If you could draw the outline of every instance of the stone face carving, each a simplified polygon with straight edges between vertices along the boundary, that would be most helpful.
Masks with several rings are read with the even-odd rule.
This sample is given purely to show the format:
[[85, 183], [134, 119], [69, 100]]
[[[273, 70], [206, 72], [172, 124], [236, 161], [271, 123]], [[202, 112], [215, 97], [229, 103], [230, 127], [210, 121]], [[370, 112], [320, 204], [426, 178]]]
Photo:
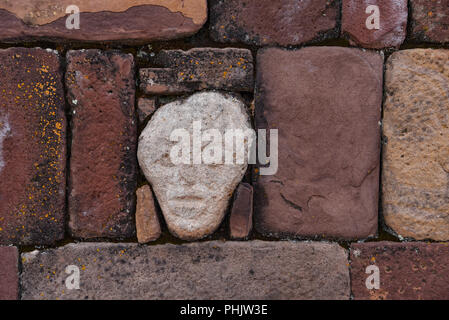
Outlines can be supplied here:
[[[254, 141], [248, 115], [242, 102], [234, 97], [216, 92], [202, 92], [194, 95], [185, 100], [180, 100], [166, 105], [157, 110], [140, 136], [138, 150], [139, 163], [146, 177], [153, 187], [169, 229], [172, 234], [184, 240], [194, 240], [202, 238], [214, 232], [223, 220], [230, 197], [246, 171], [248, 163], [247, 151], [239, 161], [237, 147], [232, 150], [232, 161], [227, 161], [225, 145], [229, 147], [227, 137], [231, 130], [240, 129], [248, 135], [242, 140], [246, 151]], [[174, 156], [178, 152], [185, 155], [185, 162], [179, 163]], [[187, 148], [180, 150], [181, 145]], [[182, 139], [182, 132], [186, 138]], [[216, 159], [211, 162], [211, 157]]]

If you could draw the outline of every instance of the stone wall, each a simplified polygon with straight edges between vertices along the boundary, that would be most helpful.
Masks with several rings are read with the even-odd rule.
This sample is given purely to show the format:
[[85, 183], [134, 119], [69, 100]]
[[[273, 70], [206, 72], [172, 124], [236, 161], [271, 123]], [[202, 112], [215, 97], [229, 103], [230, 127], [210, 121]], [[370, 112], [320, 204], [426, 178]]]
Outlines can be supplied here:
[[[0, 1], [0, 299], [445, 299], [449, 299], [449, 0], [318, 0], [312, 1], [224, 0], [56, 1]], [[226, 140], [230, 129], [250, 133], [240, 140], [244, 156], [239, 159], [239, 143]], [[246, 154], [257, 145], [256, 162]]]

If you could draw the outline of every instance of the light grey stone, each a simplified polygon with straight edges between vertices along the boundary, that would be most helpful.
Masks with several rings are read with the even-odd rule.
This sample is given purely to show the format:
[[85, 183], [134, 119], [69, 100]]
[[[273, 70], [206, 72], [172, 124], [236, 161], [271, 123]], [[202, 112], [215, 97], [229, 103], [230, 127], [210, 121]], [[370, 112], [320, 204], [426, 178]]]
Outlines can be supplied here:
[[[224, 242], [215, 241], [180, 245], [163, 245], [143, 246], [135, 244], [91, 243], [71, 244], [60, 248], [31, 253], [22, 254], [22, 298], [27, 300], [32, 299], [268, 299], [349, 299], [350, 286], [347, 251], [336, 243], [312, 242], [265, 242], [261, 241], [241, 242]], [[71, 275], [66, 273], [66, 268], [71, 265], [78, 268], [80, 275], [79, 289], [67, 290], [66, 281]]]

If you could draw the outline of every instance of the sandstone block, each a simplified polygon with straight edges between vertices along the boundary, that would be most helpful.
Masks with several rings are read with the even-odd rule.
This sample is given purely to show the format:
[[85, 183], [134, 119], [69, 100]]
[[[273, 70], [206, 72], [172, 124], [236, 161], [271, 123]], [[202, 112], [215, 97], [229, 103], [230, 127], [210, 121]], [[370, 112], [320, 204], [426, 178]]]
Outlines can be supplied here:
[[449, 240], [449, 196], [447, 191], [449, 179], [449, 63], [449, 50], [416, 49], [396, 52], [389, 58], [386, 68], [386, 97], [384, 105], [383, 133], [384, 137], [382, 186], [383, 213], [386, 224], [400, 236], [419, 239]]

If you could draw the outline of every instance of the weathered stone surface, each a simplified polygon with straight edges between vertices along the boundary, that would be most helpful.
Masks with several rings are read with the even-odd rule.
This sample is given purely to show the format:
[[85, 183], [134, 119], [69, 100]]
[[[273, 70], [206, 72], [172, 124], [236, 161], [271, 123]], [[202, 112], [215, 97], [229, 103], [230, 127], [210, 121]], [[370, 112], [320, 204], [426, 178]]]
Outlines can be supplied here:
[[18, 251], [16, 247], [0, 247], [0, 300], [14, 300], [18, 299], [18, 287], [19, 283], [18, 274], [19, 273], [18, 266]]
[[305, 237], [320, 236], [345, 239], [364, 238], [377, 234], [380, 134], [379, 122], [382, 99], [382, 77], [383, 61], [381, 55], [356, 49], [336, 47], [311, 47], [295, 51], [268, 49], [259, 52], [255, 119], [257, 128], [279, 129], [278, 158], [279, 167], [276, 174], [271, 176], [260, 176], [255, 186], [255, 221], [257, 230], [267, 235]]
[[[346, 251], [337, 244], [309, 242], [255, 242], [207, 242], [184, 245], [167, 245], [145, 246], [118, 244], [94, 243], [71, 244], [60, 248], [46, 251], [23, 254], [22, 291], [22, 299], [211, 299], [349, 299], [350, 284], [347, 255]], [[67, 290], [65, 283], [67, 276], [64, 269], [69, 265], [79, 266], [80, 272], [80, 290]]]
[[[351, 279], [352, 293], [355, 299], [388, 300], [414, 300], [421, 299], [428, 300], [432, 299], [443, 300], [449, 299], [449, 245], [445, 244], [412, 242], [408, 243], [376, 242], [355, 244], [351, 245]], [[366, 280], [374, 271], [366, 272], [366, 268], [371, 265], [379, 267], [380, 289], [367, 289]]]
[[253, 91], [253, 60], [251, 52], [246, 49], [228, 48], [224, 49], [208, 48], [196, 48], [188, 51], [176, 50], [163, 50], [155, 57], [154, 64], [159, 66], [159, 68], [140, 69], [141, 90], [149, 94], [178, 94], [197, 91], [204, 89], [215, 89], [235, 91]]
[[246, 183], [241, 183], [235, 191], [233, 203], [230, 218], [230, 230], [231, 238], [236, 239], [244, 239], [248, 237], [252, 229], [253, 223], [253, 188], [250, 184]]
[[151, 188], [147, 184], [136, 191], [137, 198], [136, 215], [136, 224], [138, 243], [146, 243], [157, 240], [161, 234], [161, 229], [155, 206], [152, 192]]
[[412, 29], [411, 37], [416, 40], [423, 41], [441, 43], [449, 42], [449, 0], [440, 0], [436, 1], [422, 0], [410, 0], [411, 10], [411, 31]]
[[[399, 47], [404, 42], [406, 35], [408, 12], [408, 4], [407, 0], [398, 0], [394, 1], [388, 0], [343, 0], [342, 7], [342, 33], [348, 37], [351, 44], [369, 48]], [[379, 29], [372, 29], [373, 21], [369, 18], [373, 15], [374, 11], [370, 10], [366, 13], [368, 7], [373, 5], [379, 7]], [[367, 28], [367, 20], [369, 25], [371, 29]]]
[[28, 245], [51, 244], [64, 237], [65, 198], [66, 136], [66, 121], [64, 111], [65, 107], [61, 68], [58, 53], [50, 50], [17, 48], [0, 50], [0, 130], [0, 243]]
[[245, 1], [235, 0], [210, 0], [210, 31], [213, 39], [220, 42], [239, 42], [256, 45], [271, 45], [276, 44], [285, 46], [290, 45], [297, 45], [314, 40], [320, 40], [338, 36], [338, 26], [337, 22], [340, 6], [338, 0], [323, 0], [305, 1], [287, 0], [282, 2], [269, 0], [249, 0]]
[[383, 194], [383, 212], [386, 224], [401, 236], [420, 239], [449, 240], [449, 197], [448, 193], [449, 167], [449, 50], [416, 49], [396, 52], [388, 60], [386, 74], [386, 99], [384, 105], [383, 134], [384, 138], [382, 188]]
[[[159, 108], [153, 116], [139, 138], [138, 157], [140, 165], [146, 177], [151, 184], [160, 205], [169, 229], [175, 236], [187, 240], [193, 240], [202, 238], [214, 232], [223, 220], [229, 200], [234, 190], [244, 175], [247, 168], [248, 160], [247, 156], [242, 157], [242, 163], [237, 163], [235, 152], [229, 164], [224, 162], [225, 154], [222, 141], [204, 136], [213, 129], [223, 137], [226, 131], [230, 129], [238, 129], [252, 131], [248, 115], [242, 102], [234, 97], [216, 92], [202, 92], [194, 95], [185, 100], [179, 100]], [[186, 140], [189, 145], [189, 149], [185, 151], [187, 158], [185, 162], [172, 161], [172, 154], [178, 155], [182, 141], [175, 130], [185, 130]], [[193, 127], [196, 123], [202, 127], [195, 131], [198, 135], [198, 139], [193, 139]], [[245, 147], [254, 141], [253, 136], [249, 136], [246, 140]], [[172, 141], [170, 137], [174, 132], [176, 137]], [[213, 152], [218, 148], [221, 153]], [[200, 134], [204, 134], [202, 143]]]
[[[34, 41], [43, 39], [52, 41], [67, 40], [94, 41], [142, 41], [165, 40], [192, 35], [200, 29], [207, 19], [207, 0], [138, 0], [134, 1], [124, 0], [113, 1], [105, 0], [98, 1], [84, 0], [79, 0], [75, 3], [71, 0], [45, 0], [41, 1], [25, 0], [16, 0], [12, 2], [8, 0], [0, 0], [0, 20], [2, 24], [0, 31], [0, 41]], [[65, 22], [69, 16], [66, 12], [67, 8], [75, 4], [80, 9], [80, 22], [79, 29], [68, 29]]]
[[70, 163], [69, 208], [70, 218], [69, 226], [73, 237], [94, 238], [101, 237], [116, 238], [131, 237], [135, 232], [133, 218], [135, 207], [135, 197], [137, 166], [136, 155], [137, 125], [135, 117], [134, 99], [135, 93], [134, 64], [132, 55], [111, 51], [104, 52], [97, 50], [68, 51], [67, 58], [68, 63], [66, 78], [66, 84], [72, 115], [72, 147]]
[[157, 105], [157, 100], [156, 96], [151, 98], [139, 98], [138, 103], [138, 107], [137, 111], [140, 123], [141, 122], [142, 123], [150, 116], [156, 111]]

